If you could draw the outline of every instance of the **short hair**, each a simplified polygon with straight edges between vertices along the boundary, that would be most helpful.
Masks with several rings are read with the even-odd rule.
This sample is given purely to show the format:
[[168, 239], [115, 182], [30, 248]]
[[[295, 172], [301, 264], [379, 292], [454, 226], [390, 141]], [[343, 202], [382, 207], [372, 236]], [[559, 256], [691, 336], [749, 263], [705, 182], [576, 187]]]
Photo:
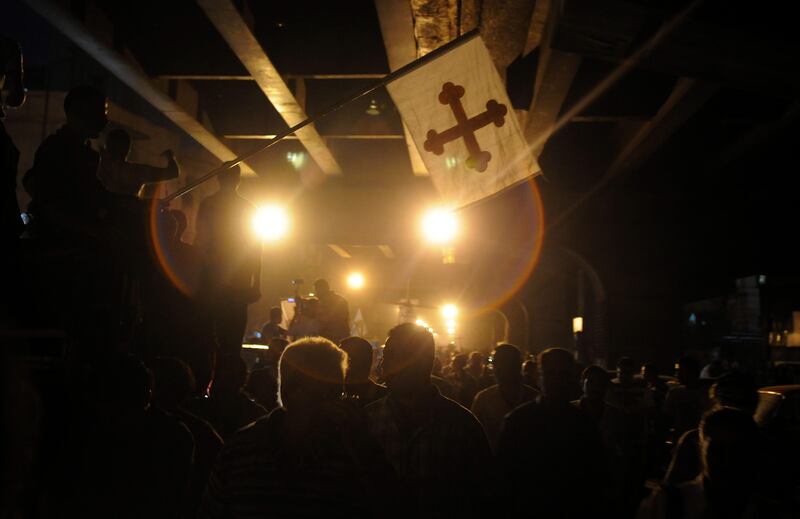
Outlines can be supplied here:
[[544, 376], [549, 376], [563, 374], [573, 375], [575, 370], [575, 362], [570, 352], [562, 348], [548, 348], [540, 353], [538, 357], [539, 368]]
[[320, 291], [320, 289], [325, 290], [330, 290], [330, 286], [328, 281], [327, 280], [323, 278], [318, 278], [320, 279], [315, 280], [312, 286], [316, 289], [314, 290]]
[[582, 380], [586, 380], [592, 378], [596, 378], [605, 382], [609, 382], [611, 377], [607, 371], [599, 366], [595, 365], [589, 365], [582, 371], [581, 378]]
[[502, 343], [495, 347], [493, 356], [495, 365], [503, 363], [515, 364], [521, 367], [522, 363], [522, 354], [519, 348], [514, 345], [507, 343]]
[[131, 147], [131, 138], [127, 131], [121, 128], [115, 128], [107, 133], [105, 141], [106, 145], [106, 149], [116, 155], [126, 156], [129, 152]]
[[351, 379], [362, 380], [369, 377], [373, 361], [373, 350], [372, 346], [366, 339], [356, 336], [352, 336], [341, 340], [340, 347], [348, 354], [349, 370], [351, 375]]
[[80, 108], [90, 106], [95, 103], [102, 105], [106, 102], [106, 95], [96, 88], [88, 85], [83, 85], [71, 89], [65, 97], [63, 106], [64, 112], [68, 114], [72, 111]]
[[619, 369], [635, 369], [635, 364], [634, 360], [630, 357], [626, 356], [623, 356], [618, 359], [616, 366]]
[[397, 357], [404, 357], [407, 365], [417, 366], [421, 369], [426, 369], [429, 375], [433, 367], [433, 360], [435, 356], [435, 343], [432, 334], [426, 329], [414, 323], [403, 323], [396, 326], [389, 331], [387, 342], [391, 341], [391, 346]]
[[331, 386], [335, 385], [341, 388], [343, 384], [348, 365], [347, 353], [329, 340], [322, 337], [309, 337], [295, 341], [288, 345], [281, 356], [279, 363], [279, 388], [289, 381], [296, 381], [305, 386]]
[[458, 353], [453, 359], [452, 363], [453, 367], [458, 368], [463, 368], [467, 365], [468, 359], [468, 355], [465, 353]]

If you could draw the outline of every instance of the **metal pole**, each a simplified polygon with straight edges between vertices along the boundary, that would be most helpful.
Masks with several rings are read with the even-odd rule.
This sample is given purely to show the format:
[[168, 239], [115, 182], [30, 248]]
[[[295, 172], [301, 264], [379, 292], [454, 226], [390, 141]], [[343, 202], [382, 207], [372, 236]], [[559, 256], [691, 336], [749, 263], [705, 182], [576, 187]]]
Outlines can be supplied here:
[[479, 30], [475, 29], [453, 40], [424, 56], [388, 74], [367, 88], [345, 99], [334, 104], [319, 114], [308, 118], [294, 126], [278, 134], [264, 145], [233, 160], [225, 162], [205, 175], [181, 188], [174, 193], [166, 197], [162, 202], [167, 203], [193, 190], [206, 181], [214, 177], [223, 171], [231, 168], [271, 147], [278, 142], [306, 126], [315, 122], [338, 110], [344, 106], [368, 94], [381, 87], [410, 73], [431, 61], [478, 36]]

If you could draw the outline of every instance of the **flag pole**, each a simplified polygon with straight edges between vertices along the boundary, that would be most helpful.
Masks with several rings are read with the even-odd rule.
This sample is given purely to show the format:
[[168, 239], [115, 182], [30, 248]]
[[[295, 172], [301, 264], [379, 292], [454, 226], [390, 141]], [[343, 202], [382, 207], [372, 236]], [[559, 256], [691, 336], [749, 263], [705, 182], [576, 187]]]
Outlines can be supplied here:
[[308, 125], [313, 123], [342, 108], [346, 105], [367, 95], [379, 88], [412, 72], [431, 61], [475, 38], [479, 33], [478, 29], [473, 29], [425, 55], [386, 75], [371, 85], [345, 99], [335, 103], [320, 113], [308, 118], [292, 127], [279, 133], [264, 145], [223, 164], [164, 198], [162, 202], [167, 203], [190, 192], [203, 183], [224, 171], [234, 167], [248, 159], [266, 150], [282, 140]]

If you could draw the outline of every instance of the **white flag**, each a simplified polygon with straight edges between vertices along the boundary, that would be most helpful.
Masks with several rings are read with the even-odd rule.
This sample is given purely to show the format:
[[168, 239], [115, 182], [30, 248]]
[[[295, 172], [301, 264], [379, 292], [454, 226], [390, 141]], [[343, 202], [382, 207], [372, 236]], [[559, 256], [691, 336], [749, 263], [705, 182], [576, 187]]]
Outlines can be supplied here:
[[411, 134], [436, 187], [448, 207], [458, 208], [491, 195], [523, 179], [540, 172], [539, 167], [526, 143], [515, 113], [507, 96], [505, 87], [481, 38], [477, 36], [389, 84], [387, 88]]

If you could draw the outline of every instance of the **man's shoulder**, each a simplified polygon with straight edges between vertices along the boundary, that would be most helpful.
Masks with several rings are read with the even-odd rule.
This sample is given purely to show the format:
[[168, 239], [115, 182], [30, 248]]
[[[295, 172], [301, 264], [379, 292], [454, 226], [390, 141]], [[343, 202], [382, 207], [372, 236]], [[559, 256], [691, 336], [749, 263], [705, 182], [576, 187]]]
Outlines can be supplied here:
[[528, 420], [541, 414], [541, 406], [535, 401], [530, 401], [522, 404], [511, 410], [506, 416], [506, 423], [517, 423]]
[[227, 456], [231, 456], [250, 455], [254, 449], [258, 449], [263, 445], [275, 445], [279, 430], [286, 411], [280, 408], [276, 408], [273, 412], [254, 421], [239, 429], [226, 439], [223, 450]]
[[496, 397], [499, 393], [499, 385], [495, 384], [484, 389], [478, 392], [475, 396], [473, 406], [476, 403], [485, 401]]
[[440, 394], [436, 398], [436, 402], [435, 406], [436, 412], [434, 418], [452, 425], [457, 426], [473, 427], [476, 426], [481, 427], [475, 416], [466, 408], [457, 402]]

